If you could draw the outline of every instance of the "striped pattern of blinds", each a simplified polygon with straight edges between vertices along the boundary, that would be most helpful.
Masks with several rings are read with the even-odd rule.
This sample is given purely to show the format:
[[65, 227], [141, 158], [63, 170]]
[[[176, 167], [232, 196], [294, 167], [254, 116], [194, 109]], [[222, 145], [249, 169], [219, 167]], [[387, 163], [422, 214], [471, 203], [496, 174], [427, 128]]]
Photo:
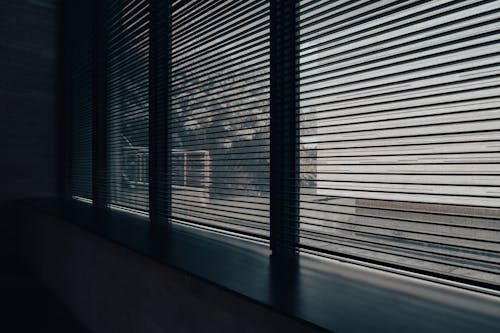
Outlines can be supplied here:
[[437, 1], [299, 1], [299, 60], [300, 108], [298, 123], [300, 130], [300, 245], [304, 250], [318, 253], [345, 254], [500, 286], [500, 1]]
[[70, 192], [74, 198], [88, 200], [92, 199], [92, 115], [93, 111], [92, 90], [92, 21], [91, 4], [87, 1], [74, 1], [73, 5], [68, 7], [68, 28], [72, 33], [65, 41], [68, 53], [66, 61], [69, 66], [69, 71], [70, 93], [70, 104], [71, 132]]
[[172, 61], [171, 112], [169, 118], [169, 127], [171, 147], [171, 183], [172, 215], [174, 219], [265, 238], [269, 236], [269, 6], [268, 1], [177, 1], [172, 4]]
[[148, 167], [149, 149], [148, 145], [149, 137], [148, 125], [149, 79], [149, 0], [108, 0], [106, 16], [106, 26], [107, 34], [106, 49], [107, 115], [108, 145], [107, 149], [108, 161], [107, 165], [108, 203], [111, 207], [140, 211], [148, 211]]

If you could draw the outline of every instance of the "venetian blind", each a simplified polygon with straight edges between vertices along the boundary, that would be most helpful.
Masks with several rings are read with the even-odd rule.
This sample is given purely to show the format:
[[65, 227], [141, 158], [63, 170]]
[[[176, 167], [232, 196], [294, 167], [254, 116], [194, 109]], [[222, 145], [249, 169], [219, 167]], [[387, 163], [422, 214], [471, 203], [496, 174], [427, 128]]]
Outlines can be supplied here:
[[300, 135], [300, 246], [303, 250], [326, 254], [342, 254], [487, 283], [500, 284], [500, 13], [500, 1], [299, 1], [299, 111], [298, 124]]

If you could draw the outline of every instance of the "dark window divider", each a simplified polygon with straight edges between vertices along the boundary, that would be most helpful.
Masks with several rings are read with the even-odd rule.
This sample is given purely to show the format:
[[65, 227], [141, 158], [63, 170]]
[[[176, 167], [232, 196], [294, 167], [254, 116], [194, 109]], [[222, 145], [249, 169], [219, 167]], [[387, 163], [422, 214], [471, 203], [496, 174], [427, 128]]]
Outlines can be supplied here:
[[149, 182], [149, 210], [150, 222], [154, 225], [159, 222], [167, 222], [171, 214], [171, 192], [170, 180], [171, 176], [169, 171], [170, 153], [168, 120], [169, 110], [170, 75], [171, 29], [170, 5], [168, 0], [150, 0], [150, 45], [149, 68]]
[[58, 192], [59, 196], [62, 200], [67, 201], [72, 199], [71, 186], [71, 167], [72, 145], [71, 125], [73, 114], [71, 106], [71, 91], [73, 86], [70, 73], [71, 59], [71, 53], [69, 47], [72, 30], [68, 29], [69, 25], [69, 9], [70, 5], [66, 2], [61, 2], [59, 12], [58, 26], [59, 30], [58, 37], [58, 60], [60, 64], [58, 71], [58, 104], [58, 112], [60, 129], [59, 136], [60, 141], [59, 152], [59, 167]]
[[270, 109], [271, 116], [270, 129], [270, 219], [271, 226], [270, 244], [273, 255], [283, 255], [287, 257], [295, 257], [297, 253], [298, 233], [298, 203], [296, 178], [297, 166], [296, 145], [297, 141], [296, 128], [296, 58], [296, 18], [295, 1], [285, 0], [271, 0], [270, 13], [271, 20], [270, 27]]
[[92, 177], [93, 185], [93, 206], [96, 211], [105, 211], [107, 206], [107, 195], [108, 191], [107, 174], [107, 135], [106, 94], [106, 29], [105, 25], [106, 5], [107, 1], [97, 0], [93, 0], [94, 15], [92, 45], [92, 63], [93, 89], [92, 93], [93, 105], [93, 143]]

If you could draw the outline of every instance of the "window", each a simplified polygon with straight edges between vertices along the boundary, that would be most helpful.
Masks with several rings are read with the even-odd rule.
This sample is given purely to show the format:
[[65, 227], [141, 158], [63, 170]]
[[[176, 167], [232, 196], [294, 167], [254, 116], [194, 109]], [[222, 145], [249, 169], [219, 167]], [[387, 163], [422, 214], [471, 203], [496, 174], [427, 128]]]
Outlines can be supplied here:
[[[81, 52], [71, 52], [72, 121], [71, 195], [94, 200], [94, 204], [147, 214], [155, 224], [157, 214], [162, 222], [195, 225], [258, 240], [274, 250], [285, 249], [293, 256], [306, 252], [316, 255], [343, 257], [495, 288], [500, 287], [500, 104], [499, 1], [273, 1], [266, 0], [224, 1], [108, 0], [99, 3], [104, 14], [93, 36], [78, 24], [71, 25], [72, 35], [82, 39]], [[92, 87], [104, 82], [104, 94], [91, 95]], [[97, 183], [106, 195], [98, 199], [91, 196]], [[89, 60], [91, 52], [102, 47], [104, 56]], [[94, 68], [99, 61], [104, 63], [102, 72]], [[103, 128], [95, 126], [99, 119], [104, 122]], [[95, 41], [102, 36], [102, 45]]]
[[108, 191], [107, 196], [109, 205], [147, 212], [149, 192], [148, 186], [149, 178], [148, 174], [149, 136], [149, 73], [148, 69], [149, 63], [149, 2], [145, 0], [117, 0], [107, 2], [106, 21], [106, 103], [107, 107], [106, 112], [108, 139], [107, 153], [108, 157], [107, 172]]
[[500, 284], [500, 239], [499, 144], [500, 96], [498, 72], [500, 68], [498, 18], [499, 2], [417, 2], [410, 4], [395, 2], [355, 2], [349, 5], [300, 1], [300, 104], [298, 125], [300, 129], [300, 247], [316, 253], [338, 253], [496, 284]]
[[69, 96], [65, 105], [72, 110], [70, 117], [71, 121], [70, 132], [70, 137], [72, 153], [70, 157], [70, 190], [72, 198], [87, 202], [92, 201], [92, 156], [93, 142], [92, 138], [93, 130], [92, 124], [93, 104], [92, 96], [93, 92], [92, 73], [92, 48], [91, 43], [92, 39], [91, 10], [90, 6], [79, 1], [75, 6], [70, 7], [68, 15], [76, 19], [68, 20], [69, 30], [73, 32], [73, 37], [67, 42], [65, 53], [67, 67], [66, 71], [70, 74], [67, 83], [73, 84], [65, 84], [65, 94]]
[[268, 237], [269, 231], [269, 5], [267, 1], [218, 1], [198, 2], [194, 1], [172, 8], [172, 73], [170, 127], [169, 132], [172, 149], [172, 217], [179, 220], [207, 225], [260, 237]]

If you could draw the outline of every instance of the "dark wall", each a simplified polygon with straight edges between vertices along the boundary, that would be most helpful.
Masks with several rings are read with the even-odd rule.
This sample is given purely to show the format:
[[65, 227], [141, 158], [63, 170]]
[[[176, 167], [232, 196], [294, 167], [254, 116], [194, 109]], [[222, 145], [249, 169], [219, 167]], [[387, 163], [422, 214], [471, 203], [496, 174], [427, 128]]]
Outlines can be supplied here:
[[[9, 201], [26, 197], [51, 196], [56, 192], [56, 164], [57, 157], [55, 92], [56, 88], [56, 0], [1, 0], [0, 5], [0, 209]], [[9, 219], [3, 217], [0, 221], [0, 256], [11, 256], [14, 250], [12, 225], [8, 224]]]
[[56, 158], [57, 154], [56, 109], [55, 97], [56, 85], [56, 27], [57, 17], [55, 0], [2, 0], [0, 4], [0, 156], [0, 204], [8, 200], [37, 196], [50, 196], [55, 194], [56, 188], [55, 176], [57, 168]]

